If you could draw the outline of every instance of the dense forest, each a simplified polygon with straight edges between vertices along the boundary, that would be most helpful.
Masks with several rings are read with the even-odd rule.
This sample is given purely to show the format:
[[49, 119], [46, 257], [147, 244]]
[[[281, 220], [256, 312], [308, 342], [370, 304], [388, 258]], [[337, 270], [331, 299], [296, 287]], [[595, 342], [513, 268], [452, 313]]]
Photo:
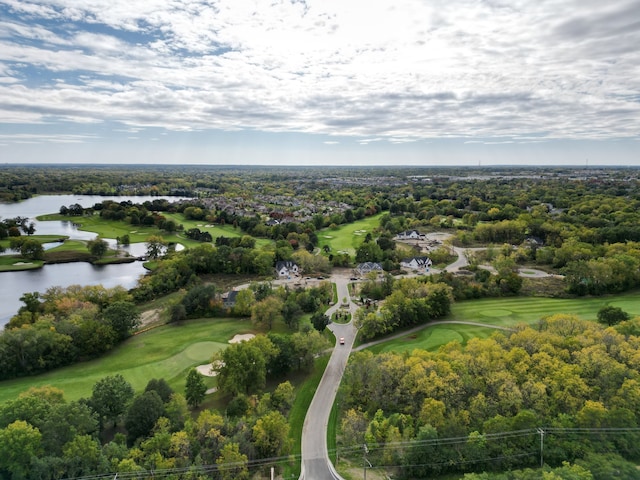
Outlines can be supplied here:
[[[623, 322], [613, 328], [579, 320], [572, 315], [558, 314], [541, 320], [533, 326], [519, 325], [510, 333], [494, 334], [491, 338], [470, 340], [465, 347], [454, 341], [435, 352], [416, 350], [407, 354], [359, 352], [353, 355], [344, 377], [339, 400], [344, 410], [341, 426], [341, 455], [362, 455], [362, 444], [367, 444], [369, 461], [376, 466], [390, 465], [398, 478], [432, 478], [440, 473], [513, 470], [539, 465], [542, 454], [546, 465], [561, 466], [564, 461], [574, 462], [603, 454], [616, 454], [632, 460], [639, 458], [640, 432], [640, 367], [638, 354], [640, 327], [638, 320]], [[544, 451], [540, 449], [540, 435], [544, 435]]]

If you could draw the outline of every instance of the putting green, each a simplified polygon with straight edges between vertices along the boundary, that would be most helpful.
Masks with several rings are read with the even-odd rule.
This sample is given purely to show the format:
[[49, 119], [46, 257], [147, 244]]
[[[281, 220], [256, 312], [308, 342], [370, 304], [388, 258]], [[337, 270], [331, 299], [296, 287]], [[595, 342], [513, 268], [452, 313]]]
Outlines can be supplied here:
[[211, 357], [213, 353], [222, 349], [226, 347], [226, 345], [221, 343], [215, 342], [199, 342], [193, 344], [189, 346], [184, 350], [184, 354], [188, 359], [196, 361], [210, 361]]
[[513, 314], [513, 312], [509, 310], [499, 309], [493, 309], [491, 310], [484, 310], [477, 312], [481, 315], [487, 317], [502, 317], [509, 316]]

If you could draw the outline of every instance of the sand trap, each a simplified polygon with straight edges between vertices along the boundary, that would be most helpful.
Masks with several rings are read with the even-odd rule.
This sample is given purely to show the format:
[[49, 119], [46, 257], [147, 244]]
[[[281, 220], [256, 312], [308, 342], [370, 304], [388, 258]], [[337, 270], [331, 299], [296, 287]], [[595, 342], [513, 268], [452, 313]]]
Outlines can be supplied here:
[[12, 265], [31, 265], [34, 263], [30, 262], [17, 262]]
[[251, 339], [255, 337], [255, 335], [253, 334], [236, 334], [230, 341], [229, 339], [229, 343], [238, 343], [242, 341], [246, 341]]
[[213, 363], [212, 363], [201, 365], [197, 367], [196, 366], [196, 370], [202, 375], [210, 377], [213, 377], [217, 375], [217, 372], [212, 371]]
[[[196, 369], [200, 374], [205, 376], [212, 377], [216, 376], [217, 374], [216, 372], [212, 372], [213, 363], [201, 365], [196, 367]], [[254, 335], [255, 334], [238, 334], [233, 337], [228, 343], [237, 343], [248, 340], [256, 336]]]
[[211, 367], [212, 369], [212, 365], [210, 362], [209, 364], [201, 365], [196, 367], [196, 369], [201, 375], [211, 377], [216, 376], [216, 372], [212, 372]]

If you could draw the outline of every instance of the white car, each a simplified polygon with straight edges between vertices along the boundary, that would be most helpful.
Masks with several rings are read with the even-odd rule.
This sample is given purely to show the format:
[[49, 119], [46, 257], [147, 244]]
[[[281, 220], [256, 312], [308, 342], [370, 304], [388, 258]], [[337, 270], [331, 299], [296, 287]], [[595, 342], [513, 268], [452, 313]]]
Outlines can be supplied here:
[[340, 345], [344, 345], [345, 343], [345, 339], [344, 337], [340, 337], [339, 340]]

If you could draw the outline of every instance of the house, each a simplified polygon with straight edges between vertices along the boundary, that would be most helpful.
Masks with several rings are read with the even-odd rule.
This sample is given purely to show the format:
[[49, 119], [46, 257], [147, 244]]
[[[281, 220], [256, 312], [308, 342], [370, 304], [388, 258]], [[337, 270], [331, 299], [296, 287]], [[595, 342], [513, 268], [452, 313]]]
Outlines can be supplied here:
[[416, 230], [410, 230], [402, 232], [401, 232], [396, 235], [396, 239], [401, 240], [424, 240], [426, 237], [426, 235], [421, 233]]
[[534, 236], [529, 236], [525, 238], [523, 243], [524, 243], [531, 247], [541, 247], [544, 245], [544, 241], [542, 238]]
[[360, 275], [365, 275], [371, 272], [377, 272], [382, 273], [383, 269], [380, 263], [372, 262], [367, 262], [358, 264], [356, 268], [356, 272]]
[[295, 262], [289, 260], [287, 261], [280, 261], [276, 262], [276, 269], [277, 275], [281, 277], [285, 277], [298, 274], [300, 270], [298, 266]]
[[232, 290], [222, 295], [223, 303], [224, 307], [227, 308], [232, 308], [235, 306], [237, 294], [238, 294], [238, 291]]
[[402, 268], [419, 269], [425, 269], [429, 268], [432, 264], [431, 258], [423, 256], [415, 257], [403, 259], [400, 264]]

